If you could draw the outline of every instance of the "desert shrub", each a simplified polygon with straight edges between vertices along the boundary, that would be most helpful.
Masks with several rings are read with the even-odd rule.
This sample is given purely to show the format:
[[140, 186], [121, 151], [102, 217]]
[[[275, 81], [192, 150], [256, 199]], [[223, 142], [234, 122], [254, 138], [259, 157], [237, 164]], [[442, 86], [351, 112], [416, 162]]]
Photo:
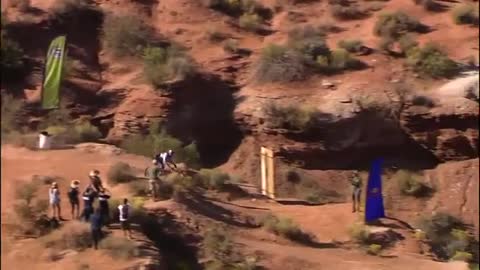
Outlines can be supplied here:
[[378, 44], [378, 48], [382, 51], [388, 53], [390, 53], [392, 49], [392, 47], [395, 43], [395, 41], [393, 38], [387, 37], [381, 37], [379, 40]]
[[227, 37], [227, 35], [213, 28], [206, 30], [206, 34], [209, 41], [214, 42], [219, 42], [224, 41]]
[[340, 40], [337, 44], [337, 46], [346, 50], [349, 52], [358, 52], [362, 49], [363, 45], [363, 42], [360, 40], [354, 39], [350, 39], [352, 40]]
[[88, 122], [83, 122], [85, 123], [81, 123], [74, 125], [74, 130], [78, 136], [78, 140], [82, 142], [94, 142], [101, 138], [103, 136], [102, 135], [98, 128]]
[[257, 31], [261, 28], [262, 20], [262, 18], [258, 15], [254, 13], [246, 13], [239, 17], [239, 25], [240, 27], [252, 32]]
[[344, 70], [349, 69], [355, 69], [359, 68], [362, 64], [363, 63], [359, 60], [351, 56], [351, 55], [347, 50], [343, 49], [335, 49], [337, 50], [333, 50], [330, 56], [329, 65], [329, 69], [336, 71]]
[[200, 160], [200, 156], [197, 145], [194, 141], [183, 148], [182, 159], [182, 161], [186, 164], [188, 164], [189, 168], [195, 169], [199, 169], [201, 167]]
[[283, 128], [296, 131], [307, 132], [315, 127], [320, 113], [316, 109], [307, 107], [302, 107], [294, 105], [288, 105], [284, 106], [278, 105], [272, 102], [264, 104], [263, 110], [267, 118], [267, 124], [273, 128]]
[[148, 157], [152, 157], [155, 155], [154, 142], [154, 137], [152, 136], [134, 135], [128, 137], [121, 142], [120, 147], [126, 150], [127, 152]]
[[144, 51], [143, 55], [144, 65], [144, 73], [148, 81], [155, 87], [159, 87], [168, 80], [175, 79], [183, 79], [192, 75], [194, 72], [193, 60], [188, 57], [176, 48], [170, 47], [166, 49], [159, 47], [147, 47]]
[[434, 0], [414, 0], [414, 3], [418, 5], [422, 5], [423, 8], [428, 11], [440, 11], [443, 9], [441, 5]]
[[382, 246], [378, 244], [370, 244], [368, 248], [367, 253], [371, 255], [377, 255], [381, 252], [382, 248]]
[[116, 163], [112, 165], [109, 169], [107, 173], [107, 177], [110, 183], [112, 184], [116, 184], [129, 182], [135, 179], [136, 178], [132, 167], [128, 164], [124, 162], [116, 162]]
[[211, 189], [215, 189], [219, 190], [223, 189], [224, 185], [230, 180], [230, 176], [226, 173], [224, 173], [217, 169], [201, 169], [197, 175], [196, 174], [197, 179], [195, 181], [205, 187]]
[[291, 220], [292, 219], [279, 217], [272, 215], [266, 215], [261, 222], [262, 226], [268, 231], [273, 233], [284, 237], [297, 242], [308, 244], [314, 242], [314, 236], [301, 230], [299, 226]]
[[421, 196], [425, 195], [425, 194], [428, 189], [428, 187], [420, 180], [419, 179], [420, 176], [408, 171], [401, 170], [396, 173], [395, 177], [397, 182], [398, 182], [399, 189], [403, 194], [408, 195], [417, 196]]
[[351, 239], [355, 242], [359, 244], [366, 244], [369, 236], [369, 232], [367, 228], [364, 224], [358, 223], [353, 223], [349, 228], [349, 232], [348, 230]]
[[229, 39], [224, 42], [223, 47], [224, 51], [231, 53], [236, 53], [238, 50], [238, 41], [234, 39]]
[[412, 35], [408, 34], [405, 34], [398, 39], [398, 43], [401, 51], [405, 54], [412, 49], [418, 46], [418, 42], [414, 39]]
[[468, 262], [472, 260], [473, 256], [471, 253], [467, 252], [460, 251], [456, 251], [454, 255], [453, 255], [451, 259], [454, 260], [463, 261]]
[[146, 180], [136, 180], [138, 181], [134, 181], [128, 182], [128, 187], [131, 193], [135, 196], [146, 196], [149, 194], [148, 185], [148, 184]]
[[314, 60], [317, 56], [322, 55], [328, 55], [330, 51], [326, 42], [326, 33], [321, 29], [317, 27], [313, 27], [312, 25], [308, 25], [301, 27], [296, 27], [292, 29], [288, 32], [288, 41], [287, 43], [289, 47], [299, 52], [308, 60]]
[[475, 8], [473, 5], [469, 4], [462, 4], [453, 9], [452, 13], [453, 19], [456, 24], [467, 24], [478, 25], [479, 21], [479, 13], [478, 4]]
[[83, 250], [87, 248], [91, 245], [91, 239], [90, 226], [86, 223], [81, 222], [77, 221], [71, 221], [67, 223], [59, 229], [44, 237], [42, 241], [47, 248], [52, 248], [60, 250], [70, 249], [77, 250]]
[[275, 45], [274, 44], [266, 46], [262, 51], [260, 58], [257, 63], [253, 75], [253, 80], [260, 83], [273, 82], [287, 82], [300, 80], [306, 77], [307, 70], [304, 64], [303, 56], [297, 52], [292, 51], [283, 46]]
[[15, 7], [19, 10], [23, 12], [28, 11], [30, 7], [30, 0], [10, 0], [9, 3], [9, 4], [11, 7]]
[[211, 8], [232, 16], [240, 16], [246, 13], [254, 13], [259, 14], [262, 18], [267, 19], [271, 17], [273, 13], [269, 9], [262, 6], [261, 4], [254, 0], [206, 0], [207, 6]]
[[105, 16], [103, 24], [103, 35], [106, 47], [112, 51], [114, 55], [119, 56], [137, 55], [141, 53], [143, 49], [151, 39], [152, 36], [151, 31], [143, 21], [138, 16], [117, 16], [112, 14]]
[[331, 5], [330, 10], [333, 16], [339, 19], [344, 20], [353, 20], [363, 18], [368, 15], [368, 11], [365, 10], [355, 5], [348, 5], [335, 4]]
[[386, 37], [391, 38], [396, 40], [404, 34], [408, 32], [418, 32], [424, 29], [424, 26], [416, 19], [412, 17], [401, 11], [390, 13], [386, 13], [379, 15], [374, 27], [374, 34], [381, 37]]
[[112, 258], [128, 259], [134, 257], [138, 256], [140, 254], [139, 249], [135, 242], [129, 239], [123, 237], [119, 237], [109, 236], [101, 241], [98, 246], [102, 249], [106, 249]]
[[410, 49], [407, 53], [407, 64], [411, 66], [416, 71], [424, 75], [436, 78], [439, 77], [451, 77], [457, 74], [459, 70], [457, 64], [446, 55], [436, 44], [432, 43], [428, 43], [422, 48], [417, 47]]
[[430, 108], [434, 107], [435, 105], [434, 101], [429, 97], [427, 96], [419, 95], [415, 95], [412, 99], [412, 104], [418, 106], [422, 106]]

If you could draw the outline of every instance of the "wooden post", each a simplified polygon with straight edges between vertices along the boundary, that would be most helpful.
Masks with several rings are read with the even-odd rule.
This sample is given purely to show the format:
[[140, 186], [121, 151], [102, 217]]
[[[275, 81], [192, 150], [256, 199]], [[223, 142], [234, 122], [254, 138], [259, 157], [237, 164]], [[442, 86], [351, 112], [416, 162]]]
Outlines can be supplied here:
[[266, 196], [273, 199], [275, 198], [274, 167], [274, 156], [273, 151], [264, 147], [261, 147], [261, 193]]

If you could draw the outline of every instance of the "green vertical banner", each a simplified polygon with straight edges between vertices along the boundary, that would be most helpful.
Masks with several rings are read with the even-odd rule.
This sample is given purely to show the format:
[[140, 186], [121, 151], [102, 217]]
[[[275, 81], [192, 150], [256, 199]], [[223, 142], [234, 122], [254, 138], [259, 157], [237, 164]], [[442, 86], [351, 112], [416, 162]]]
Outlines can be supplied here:
[[63, 72], [63, 67], [65, 58], [66, 46], [66, 36], [60, 36], [51, 41], [46, 57], [46, 61], [42, 86], [41, 101], [43, 109], [54, 109], [59, 108], [60, 98], [60, 89], [62, 80]]

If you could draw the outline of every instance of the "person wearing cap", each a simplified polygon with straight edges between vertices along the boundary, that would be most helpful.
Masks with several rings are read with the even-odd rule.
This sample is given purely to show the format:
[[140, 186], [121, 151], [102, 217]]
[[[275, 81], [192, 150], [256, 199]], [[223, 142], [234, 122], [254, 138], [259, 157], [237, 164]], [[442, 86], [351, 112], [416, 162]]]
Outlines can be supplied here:
[[71, 211], [72, 219], [78, 219], [79, 217], [79, 184], [80, 184], [79, 180], [73, 180], [71, 183], [70, 188], [68, 193], [67, 193], [71, 207]]
[[107, 226], [109, 223], [109, 205], [108, 201], [111, 197], [110, 191], [105, 188], [101, 190], [98, 196], [100, 213], [102, 217], [102, 222], [103, 226]]
[[97, 194], [103, 189], [103, 187], [101, 179], [99, 176], [100, 172], [97, 170], [92, 170], [89, 174], [90, 182], [91, 180], [91, 185]]
[[153, 200], [156, 200], [158, 196], [158, 186], [159, 176], [161, 173], [161, 169], [157, 166], [158, 162], [155, 158], [152, 161], [153, 166], [147, 167], [145, 171], [145, 175], [148, 179], [148, 188], [151, 196]]
[[360, 201], [362, 185], [362, 181], [357, 171], [356, 170], [353, 174], [353, 176], [350, 182], [351, 182], [352, 188], [353, 188], [352, 193], [353, 208], [352, 212], [360, 211]]
[[58, 221], [62, 219], [61, 215], [60, 198], [60, 193], [57, 182], [53, 182], [49, 190], [49, 200], [52, 210], [52, 218], [54, 219], [58, 218]]

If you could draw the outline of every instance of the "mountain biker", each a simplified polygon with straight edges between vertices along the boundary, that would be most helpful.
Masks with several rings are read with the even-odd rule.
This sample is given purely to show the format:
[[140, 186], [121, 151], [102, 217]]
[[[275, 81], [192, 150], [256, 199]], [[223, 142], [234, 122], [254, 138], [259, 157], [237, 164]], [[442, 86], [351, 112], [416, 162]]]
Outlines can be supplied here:
[[162, 170], [163, 171], [166, 167], [167, 166], [171, 168], [170, 165], [173, 165], [174, 168], [177, 169], [177, 167], [173, 160], [174, 151], [170, 149], [166, 152], [161, 153], [157, 155], [156, 156], [155, 158], [159, 164], [158, 164]]
[[153, 200], [157, 199], [158, 186], [159, 176], [161, 172], [161, 168], [158, 167], [158, 162], [155, 158], [152, 161], [153, 166], [149, 167], [147, 167], [145, 171], [145, 175], [148, 179], [148, 184], [149, 184], [148, 188]]

